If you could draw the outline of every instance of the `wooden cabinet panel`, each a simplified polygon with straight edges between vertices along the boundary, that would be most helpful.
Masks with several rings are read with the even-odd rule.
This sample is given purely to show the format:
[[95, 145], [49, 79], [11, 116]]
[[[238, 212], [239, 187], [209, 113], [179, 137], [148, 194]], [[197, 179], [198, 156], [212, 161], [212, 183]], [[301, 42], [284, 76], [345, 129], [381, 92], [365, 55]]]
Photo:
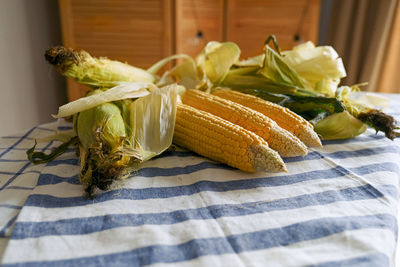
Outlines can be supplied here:
[[175, 11], [176, 53], [184, 53], [194, 57], [201, 51], [208, 41], [223, 41], [224, 5], [224, 0], [176, 0]]
[[226, 0], [226, 40], [235, 42], [241, 47], [242, 53], [242, 57], [254, 56], [262, 53], [263, 49], [263, 43], [270, 34], [274, 34], [277, 38], [280, 46], [282, 50], [290, 49], [296, 44], [295, 35], [298, 34], [302, 41], [309, 40], [317, 42], [320, 4], [319, 0], [287, 0], [283, 1], [279, 0], [249, 0], [245, 1], [241, 0]]
[[[263, 52], [263, 44], [268, 35], [273, 34], [277, 36], [281, 49], [291, 49], [296, 43], [294, 35], [298, 34], [302, 40], [308, 40], [317, 41], [319, 18], [320, 0], [170, 0], [59, 0], [63, 38], [63, 44], [68, 47], [86, 50], [95, 56], [106, 56], [111, 59], [119, 60], [143, 68], [147, 68], [159, 60], [173, 54], [184, 53], [194, 57], [198, 54], [208, 41], [234, 41], [239, 45], [242, 51], [242, 58], [259, 54]], [[68, 79], [68, 96], [70, 100], [76, 99], [84, 95], [87, 88]], [[196, 36], [200, 30], [203, 36]]]
[[[148, 0], [144, 1], [136, 0], [59, 0], [61, 18], [62, 24], [64, 45], [76, 49], [83, 49], [95, 56], [106, 56], [111, 59], [119, 60], [139, 67], [146, 68], [161, 59], [173, 53], [172, 48], [171, 27], [172, 29], [171, 16], [171, 0]], [[68, 80], [68, 96], [70, 100], [81, 97], [87, 89], [83, 86], [79, 85], [71, 80]]]

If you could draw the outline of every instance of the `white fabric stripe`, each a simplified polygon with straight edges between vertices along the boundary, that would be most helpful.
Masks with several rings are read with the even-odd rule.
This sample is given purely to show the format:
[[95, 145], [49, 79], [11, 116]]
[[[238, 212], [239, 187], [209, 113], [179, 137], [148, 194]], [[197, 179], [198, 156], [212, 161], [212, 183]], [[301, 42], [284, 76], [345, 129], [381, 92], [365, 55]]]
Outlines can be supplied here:
[[25, 202], [27, 197], [28, 197], [31, 192], [32, 191], [26, 190], [3, 190], [0, 195], [0, 203], [4, 205], [9, 205], [20, 206], [22, 207]]
[[[381, 252], [387, 256], [389, 260], [393, 260], [395, 249], [395, 239], [392, 232], [388, 230], [376, 229], [363, 229], [361, 230], [348, 231], [312, 241], [305, 241], [290, 245], [286, 247], [278, 247], [265, 250], [246, 252], [240, 254], [243, 261], [262, 266], [262, 262], [267, 262], [272, 266], [305, 266], [330, 261], [339, 261], [361, 256], [371, 253]], [[375, 237], [372, 243], [371, 236]]]
[[[18, 172], [23, 171], [7, 186], [14, 186], [33, 187], [36, 185], [39, 174], [39, 172], [43, 170], [45, 166], [43, 165], [32, 165], [34, 164], [26, 165], [30, 163], [27, 160], [22, 162], [0, 162], [0, 172], [10, 172], [10, 174], [0, 174], [0, 188], [1, 188], [17, 175]], [[3, 191], [8, 191], [4, 189], [0, 191], [0, 198]]]
[[27, 160], [26, 150], [12, 150], [2, 156], [1, 159], [10, 160]]
[[[19, 221], [33, 221], [31, 222], [48, 221], [88, 216], [100, 216], [112, 213], [149, 213], [168, 212], [183, 209], [198, 208], [210, 205], [235, 204], [248, 202], [265, 201], [271, 201], [303, 195], [317, 193], [332, 190], [338, 190], [367, 184], [355, 179], [349, 179], [349, 175], [344, 177], [329, 179], [320, 179], [305, 181], [296, 184], [295, 190], [292, 185], [288, 185], [250, 189], [237, 190], [221, 192], [206, 191], [187, 196], [180, 196], [163, 199], [127, 200], [123, 199], [109, 200], [104, 202], [89, 204], [85, 206], [79, 206], [56, 208], [45, 208], [29, 206], [25, 206], [23, 211], [19, 217]], [[382, 175], [375, 178], [374, 185], [377, 186], [383, 184], [392, 184], [394, 180], [393, 176], [389, 177]], [[51, 194], [58, 189], [54, 186], [43, 186], [34, 191], [35, 194]], [[80, 185], [75, 185], [63, 184], [64, 192], [69, 196], [69, 190], [75, 192]], [[117, 190], [114, 194], [118, 194]]]
[[[349, 149], [350, 150], [356, 150], [364, 148], [370, 148], [377, 147], [385, 145], [389, 145], [393, 144], [393, 141], [384, 138], [383, 134], [380, 139], [373, 139], [371, 138], [367, 141], [357, 141], [357, 137], [352, 141], [345, 142], [341, 143], [327, 143], [323, 144], [322, 151], [328, 151], [332, 152], [339, 151], [345, 148]], [[368, 138], [369, 135], [374, 135], [373, 131], [368, 133], [361, 135], [360, 134], [360, 138]]]
[[[301, 172], [297, 168], [286, 175], [276, 174], [258, 174], [244, 173], [239, 171], [221, 172], [217, 173], [212, 169], [201, 170], [193, 174], [170, 176], [163, 177], [163, 176], [148, 178], [140, 176], [134, 177], [130, 177], [122, 182], [123, 184], [123, 188], [132, 189], [141, 189], [155, 187], [161, 187], [178, 186], [189, 185], [194, 183], [203, 181], [220, 182], [225, 182], [239, 180], [274, 177], [283, 177], [287, 175], [292, 175], [321, 170], [321, 168], [316, 168], [315, 164], [309, 167], [305, 163]], [[386, 172], [387, 176], [391, 176], [391, 180], [396, 179], [397, 175], [392, 172]], [[360, 165], [358, 161], [358, 165], [355, 162], [354, 166], [348, 166], [348, 168], [352, 168]], [[335, 179], [343, 179], [345, 176], [334, 178]], [[333, 165], [329, 167], [331, 168], [338, 167]], [[375, 175], [382, 172], [374, 172]], [[329, 169], [327, 168], [322, 168], [322, 170]], [[375, 177], [374, 179], [371, 181], [375, 181]], [[292, 184], [287, 186], [293, 186]]]
[[[312, 148], [309, 150], [313, 151], [317, 151], [329, 153], [333, 153], [339, 151], [351, 151], [363, 149], [372, 149], [385, 146], [393, 145], [394, 141], [387, 139], [380, 139], [376, 140], [372, 139], [370, 141], [364, 142], [349, 142], [341, 144], [324, 144], [322, 148]], [[363, 138], [366, 135], [362, 135]]]
[[26, 165], [30, 162], [26, 161], [22, 162], [0, 162], [0, 171], [3, 172], [11, 173], [9, 176], [8, 174], [6, 175], [0, 174], [0, 177], [1, 185], [4, 185], [8, 180], [8, 178], [10, 178], [19, 171]]
[[[391, 185], [398, 189], [399, 191], [399, 180], [393, 172], [377, 172], [369, 174], [363, 175], [364, 180], [367, 181], [371, 185], [375, 187], [381, 185], [385, 184], [386, 185]], [[394, 203], [395, 204], [398, 202]]]
[[[400, 170], [400, 156], [384, 154], [380, 154], [382, 155], [377, 155], [373, 157], [367, 157], [369, 158], [363, 157], [355, 158], [339, 159], [335, 159], [329, 158], [329, 160], [333, 160], [336, 164], [345, 168], [355, 168], [363, 166], [367, 166], [367, 164], [390, 163], [396, 164], [399, 168]], [[399, 176], [399, 173], [397, 173], [396, 176]]]
[[[323, 147], [318, 149], [312, 148], [309, 149], [309, 153], [315, 152], [320, 153], [329, 158], [329, 154], [332, 153], [343, 151], [351, 152], [355, 150], [368, 149], [374, 149], [393, 145], [393, 141], [386, 140], [383, 143], [381, 139], [380, 141], [375, 141], [370, 144], [360, 147], [360, 144], [356, 143], [343, 144], [337, 145], [327, 145]], [[144, 163], [142, 166], [143, 168], [150, 167], [170, 168], [171, 167], [182, 167], [199, 163], [208, 160], [202, 157], [196, 157], [190, 156], [186, 157], [170, 156], [169, 157], [161, 158], [154, 159]], [[400, 157], [399, 153], [388, 152], [386, 153], [382, 153], [378, 155], [392, 154], [396, 155]], [[369, 158], [375, 156], [366, 156], [361, 158]], [[286, 164], [294, 164], [292, 161]], [[356, 157], [353, 159], [358, 159], [362, 157]]]
[[[205, 180], [214, 181], [227, 181], [228, 176], [229, 180], [242, 179], [248, 179], [262, 177], [273, 177], [278, 176], [293, 175], [305, 172], [330, 168], [333, 168], [340, 165], [344, 165], [348, 168], [355, 168], [360, 166], [360, 162], [364, 165], [371, 164], [375, 164], [384, 162], [388, 162], [388, 158], [381, 155], [377, 155], [368, 158], [372, 162], [368, 162], [365, 158], [349, 158], [342, 160], [327, 158], [313, 160], [287, 163], [287, 166], [289, 170], [289, 174], [275, 173], [246, 173], [239, 171], [206, 169], [187, 174], [180, 174], [173, 176], [161, 176], [151, 177], [135, 176], [135, 173], [134, 173], [119, 184], [125, 188], [135, 188], [162, 187], [192, 184], [196, 182]], [[65, 197], [82, 196], [82, 190], [54, 190], [53, 191], [52, 195], [59, 197]], [[50, 168], [46, 167], [43, 171], [43, 173], [51, 173], [58, 168], [58, 176], [61, 173], [70, 173], [72, 168], [77, 170], [77, 168], [64, 165], [62, 168], [58, 165]], [[55, 189], [60, 185], [43, 185], [42, 187], [53, 187]], [[38, 190], [34, 192], [40, 194], [41, 191], [38, 186]], [[68, 187], [72, 186], [74, 187], [77, 185], [65, 185]], [[69, 196], [66, 192], [72, 193]], [[393, 162], [391, 158], [389, 162]], [[395, 160], [394, 163], [399, 164]]]
[[334, 158], [327, 156], [323, 158], [311, 160], [302, 161], [294, 162], [290, 162], [286, 164], [289, 170], [288, 176], [293, 173], [292, 169], [298, 173], [319, 169], [324, 169], [340, 166], [347, 168], [357, 168], [362, 166], [366, 166], [372, 164], [391, 162], [400, 166], [400, 162], [396, 160], [398, 156], [391, 154], [390, 153], [390, 157], [386, 156], [389, 154], [380, 154], [371, 156], [348, 158], [342, 159], [338, 158]]
[[[394, 255], [392, 252], [394, 247], [393, 234], [391, 231], [383, 231], [379, 229], [364, 229], [362, 230], [355, 230], [337, 234], [315, 240], [301, 242], [283, 247], [276, 247], [265, 250], [249, 251], [238, 254], [230, 254], [214, 256], [215, 255], [203, 256], [186, 262], [153, 264], [148, 266], [154, 267], [171, 266], [177, 267], [206, 266], [276, 266], [289, 267], [306, 266], [323, 262], [332, 261], [339, 261], [367, 255], [378, 251], [387, 255], [389, 259], [393, 259]], [[370, 237], [375, 235], [379, 236], [378, 242], [370, 242]], [[357, 244], [349, 243], [349, 240], [357, 240]], [[240, 257], [240, 261], [235, 260], [238, 255]], [[343, 245], [346, 245], [346, 249], [343, 249]], [[388, 250], [392, 253], [388, 255]]]
[[41, 186], [37, 186], [32, 192], [32, 194], [46, 194], [57, 197], [80, 197], [84, 198], [84, 192], [83, 188], [81, 184], [80, 184], [59, 183], [61, 184], [53, 184]]
[[[159, 263], [148, 265], [150, 267], [163, 267], [168, 266], [175, 267], [202, 267], [206, 266], [219, 267], [241, 267], [256, 266], [251, 262], [243, 262], [240, 255], [236, 254], [225, 254], [221, 255], [211, 255], [203, 256], [187, 261], [172, 263]], [[264, 261], [260, 266], [270, 266], [268, 261]]]
[[59, 176], [60, 177], [69, 178], [79, 174], [79, 166], [73, 166], [69, 164], [58, 164], [60, 165], [50, 166], [46, 166], [42, 172], [40, 173], [45, 175], [47, 175], [46, 174]]
[[37, 173], [30, 172], [28, 173], [23, 173], [18, 176], [18, 179], [16, 179], [11, 183], [8, 186], [8, 187], [13, 186], [27, 188], [33, 188], [36, 186], [38, 177], [40, 175]]
[[384, 162], [392, 162], [400, 166], [400, 154], [388, 152], [389, 153], [382, 153], [374, 155], [363, 156], [357, 157], [337, 158], [329, 157], [329, 154], [325, 157], [334, 161], [339, 165], [345, 167], [356, 167], [361, 165], [370, 164], [374, 164]]
[[[204, 238], [219, 237], [267, 229], [283, 227], [288, 225], [313, 219], [328, 217], [357, 216], [373, 215], [377, 213], [377, 208], [379, 213], [393, 213], [390, 207], [378, 207], [375, 200], [362, 200], [351, 202], [340, 202], [328, 205], [308, 207], [300, 209], [279, 211], [236, 217], [225, 217], [217, 219], [201, 220], [192, 220], [170, 225], [145, 225], [134, 227], [122, 227], [84, 235], [60, 236], [46, 236], [38, 238], [29, 238], [21, 240], [10, 240], [4, 260], [5, 263], [17, 262], [25, 258], [35, 261], [64, 259], [106, 254], [126, 251], [141, 247], [157, 244], [164, 244], [175, 245], [196, 238]], [[30, 248], [40, 248], [40, 250], [34, 250]]]
[[[394, 262], [396, 267], [399, 267], [400, 265], [400, 236], [398, 233], [397, 238], [397, 243], [395, 256], [395, 260]], [[400, 209], [398, 205], [396, 205], [397, 213], [397, 222], [398, 232], [400, 229], [400, 219], [399, 221], [400, 215]]]
[[[36, 238], [20, 240], [10, 240], [7, 253], [4, 259], [4, 263], [18, 262], [22, 259], [29, 259], [34, 261], [64, 259], [113, 253], [131, 250], [143, 246], [158, 244], [160, 245], [177, 244], [196, 238], [207, 237], [220, 236], [224, 235], [214, 220], [209, 220], [205, 221], [189, 221], [171, 226], [167, 225], [162, 226], [146, 225], [138, 227], [123, 227], [85, 235], [71, 236], [48, 236], [40, 238]], [[44, 252], [28, 250], [31, 247], [40, 248]], [[100, 243], [104, 244], [101, 246], [97, 245]], [[192, 231], [196, 228], [195, 232]]]

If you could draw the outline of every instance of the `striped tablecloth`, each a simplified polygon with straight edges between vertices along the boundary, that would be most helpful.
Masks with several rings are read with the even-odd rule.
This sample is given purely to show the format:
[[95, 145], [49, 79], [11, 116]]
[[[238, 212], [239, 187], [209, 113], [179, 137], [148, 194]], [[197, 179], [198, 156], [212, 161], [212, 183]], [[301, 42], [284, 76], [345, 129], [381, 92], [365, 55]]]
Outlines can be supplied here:
[[[393, 266], [395, 261], [400, 164], [400, 140], [391, 141], [371, 130], [353, 140], [325, 141], [322, 149], [311, 150], [306, 157], [284, 158], [290, 173], [274, 174], [264, 173], [248, 174], [184, 151], [170, 151], [157, 158], [147, 162], [116, 189], [101, 194], [94, 199], [85, 199], [78, 178], [78, 160], [73, 149], [49, 164], [33, 165], [26, 160], [26, 150], [32, 146], [35, 139], [53, 134], [56, 129], [69, 129], [71, 125], [64, 122], [54, 122], [33, 128], [21, 134], [2, 137], [0, 141], [0, 253], [3, 266], [140, 266], [144, 265], [161, 266], [370, 266]], [[385, 110], [400, 119], [400, 96], [392, 96], [391, 109]], [[39, 143], [38, 148], [48, 152], [58, 143]]]

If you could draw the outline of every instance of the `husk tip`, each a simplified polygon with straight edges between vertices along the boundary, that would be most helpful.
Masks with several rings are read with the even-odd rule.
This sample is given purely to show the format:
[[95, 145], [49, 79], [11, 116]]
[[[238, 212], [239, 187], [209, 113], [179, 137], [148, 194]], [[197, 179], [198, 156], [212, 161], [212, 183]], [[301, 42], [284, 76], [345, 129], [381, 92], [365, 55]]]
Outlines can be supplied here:
[[73, 49], [64, 47], [65, 46], [55, 46], [48, 48], [45, 52], [45, 57], [46, 61], [53, 65], [60, 65], [68, 61], [75, 61], [76, 59], [76, 53]]

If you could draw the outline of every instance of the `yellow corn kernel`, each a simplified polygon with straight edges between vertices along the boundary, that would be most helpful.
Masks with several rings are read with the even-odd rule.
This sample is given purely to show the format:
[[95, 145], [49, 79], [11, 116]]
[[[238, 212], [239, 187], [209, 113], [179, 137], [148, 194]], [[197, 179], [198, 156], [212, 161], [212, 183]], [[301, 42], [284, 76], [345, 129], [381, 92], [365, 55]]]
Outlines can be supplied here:
[[272, 119], [281, 127], [297, 136], [301, 141], [309, 147], [321, 147], [322, 145], [317, 133], [313, 130], [313, 125], [303, 118], [290, 110], [277, 104], [264, 100], [258, 97], [243, 93], [228, 89], [218, 89], [213, 92], [214, 95], [233, 101], [257, 111]]
[[240, 126], [262, 137], [268, 143], [269, 147], [277, 151], [282, 157], [303, 156], [307, 154], [307, 148], [296, 136], [282, 128], [275, 122], [271, 119], [256, 111], [234, 102], [197, 90], [187, 90], [182, 96], [182, 101], [183, 103], [205, 111], [215, 115]]
[[278, 172], [287, 170], [283, 161], [277, 152], [268, 147], [268, 145], [262, 138], [251, 132], [239, 126], [229, 122], [219, 117], [184, 104], [178, 104], [177, 108], [175, 128], [173, 142], [177, 145], [188, 149], [208, 158], [218, 161], [247, 172], [263, 171]]

